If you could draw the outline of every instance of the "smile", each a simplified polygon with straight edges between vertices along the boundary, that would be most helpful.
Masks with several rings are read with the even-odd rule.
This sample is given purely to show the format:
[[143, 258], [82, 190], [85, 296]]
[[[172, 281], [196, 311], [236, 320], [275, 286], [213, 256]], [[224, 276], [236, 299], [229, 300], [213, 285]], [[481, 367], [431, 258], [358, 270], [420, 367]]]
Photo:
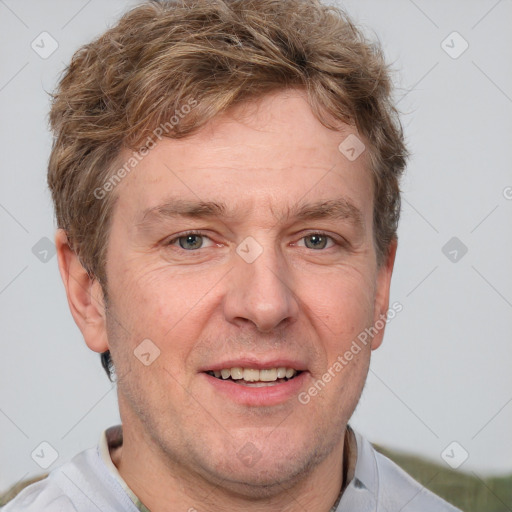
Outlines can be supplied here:
[[293, 368], [281, 367], [262, 369], [250, 368], [235, 367], [205, 372], [209, 375], [221, 380], [230, 380], [242, 385], [253, 387], [257, 387], [270, 386], [286, 382], [294, 378], [302, 372]]
[[243, 406], [260, 407], [265, 407], [288, 403], [295, 404], [297, 400], [293, 400], [307, 385], [309, 372], [288, 366], [281, 366], [262, 368], [235, 366], [228, 368], [218, 368], [214, 370], [205, 370], [200, 373], [209, 387], [225, 399]]

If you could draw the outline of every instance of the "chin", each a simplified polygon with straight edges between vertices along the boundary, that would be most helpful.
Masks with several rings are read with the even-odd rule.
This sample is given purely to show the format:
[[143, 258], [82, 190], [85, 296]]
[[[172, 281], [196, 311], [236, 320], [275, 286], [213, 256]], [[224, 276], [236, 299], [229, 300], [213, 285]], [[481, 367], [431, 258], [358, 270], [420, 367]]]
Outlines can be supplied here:
[[244, 466], [233, 467], [217, 473], [218, 477], [222, 478], [224, 487], [230, 488], [231, 492], [245, 498], [269, 498], [281, 494], [284, 489], [292, 488], [302, 480], [308, 472], [308, 468], [309, 464], [305, 464], [301, 461], [291, 461], [288, 459], [283, 461], [269, 460], [260, 460], [258, 467], [248, 468]]
[[283, 489], [290, 488], [297, 484], [331, 453], [335, 443], [325, 444], [318, 439], [314, 440], [311, 436], [298, 438], [282, 431], [282, 439], [269, 440], [266, 432], [264, 436], [251, 436], [254, 441], [246, 441], [238, 451], [233, 450], [232, 444], [229, 448], [209, 452], [206, 467], [210, 466], [209, 471], [211, 476], [216, 480], [222, 481], [223, 485], [229, 487], [233, 493], [246, 497], [260, 498], [269, 497], [282, 493]]

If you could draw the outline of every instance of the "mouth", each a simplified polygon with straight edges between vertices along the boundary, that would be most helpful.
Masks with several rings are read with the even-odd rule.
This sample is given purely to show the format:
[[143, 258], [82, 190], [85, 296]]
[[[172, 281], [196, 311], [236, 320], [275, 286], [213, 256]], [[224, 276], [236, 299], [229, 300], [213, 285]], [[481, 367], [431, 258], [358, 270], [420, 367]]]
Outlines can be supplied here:
[[203, 368], [200, 373], [203, 377], [205, 383], [212, 392], [211, 399], [216, 400], [218, 396], [223, 404], [226, 399], [231, 402], [242, 406], [263, 407], [275, 406], [286, 403], [293, 404], [297, 402], [293, 399], [307, 386], [309, 372], [302, 363], [290, 361], [257, 362], [251, 358], [243, 361], [227, 361], [210, 367]]
[[209, 370], [204, 373], [222, 381], [229, 381], [242, 386], [251, 387], [268, 387], [275, 386], [279, 384], [285, 383], [298, 377], [303, 372], [290, 367], [280, 367], [260, 369], [254, 368], [233, 367], [216, 370]]

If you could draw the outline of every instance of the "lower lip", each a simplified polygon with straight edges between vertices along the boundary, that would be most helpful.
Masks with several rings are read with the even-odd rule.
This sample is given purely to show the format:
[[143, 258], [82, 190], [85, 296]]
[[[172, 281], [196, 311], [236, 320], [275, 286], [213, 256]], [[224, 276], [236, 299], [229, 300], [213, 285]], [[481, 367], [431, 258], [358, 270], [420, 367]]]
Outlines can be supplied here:
[[297, 396], [305, 383], [307, 372], [304, 371], [295, 377], [285, 382], [263, 387], [252, 387], [236, 383], [229, 379], [222, 380], [202, 372], [202, 374], [209, 384], [213, 386], [216, 391], [226, 396], [233, 401], [242, 405], [253, 406], [271, 406], [281, 404]]

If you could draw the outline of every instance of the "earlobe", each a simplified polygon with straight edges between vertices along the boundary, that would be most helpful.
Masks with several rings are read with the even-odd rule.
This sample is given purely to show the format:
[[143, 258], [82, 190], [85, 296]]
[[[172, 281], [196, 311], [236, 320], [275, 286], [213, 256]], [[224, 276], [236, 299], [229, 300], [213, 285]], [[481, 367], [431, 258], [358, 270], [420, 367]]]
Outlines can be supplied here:
[[96, 352], [103, 352], [109, 349], [106, 332], [106, 321], [103, 294], [100, 283], [95, 279], [91, 278], [82, 265], [77, 255], [71, 248], [66, 233], [63, 229], [58, 229], [55, 236], [55, 242], [57, 250], [59, 270], [66, 292], [68, 303], [71, 313], [89, 348]]
[[374, 328], [378, 331], [372, 339], [371, 346], [372, 350], [376, 349], [382, 344], [389, 305], [390, 287], [392, 274], [397, 250], [397, 239], [395, 236], [390, 244], [386, 260], [377, 270], [374, 316]]

